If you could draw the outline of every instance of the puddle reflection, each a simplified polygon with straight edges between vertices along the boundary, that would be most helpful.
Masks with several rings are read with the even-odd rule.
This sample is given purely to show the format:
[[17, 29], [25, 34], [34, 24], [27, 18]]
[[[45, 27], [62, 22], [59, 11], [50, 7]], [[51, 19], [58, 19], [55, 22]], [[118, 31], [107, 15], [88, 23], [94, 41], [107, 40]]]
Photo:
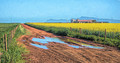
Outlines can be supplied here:
[[[45, 39], [35, 38], [32, 39], [32, 41], [39, 42], [43, 44], [48, 44], [50, 42], [54, 42], [59, 43], [66, 44], [71, 47], [76, 48], [81, 48], [85, 47], [90, 48], [103, 49], [105, 47], [99, 47], [86, 44], [82, 43], [78, 43], [82, 45], [81, 46], [69, 45], [70, 44], [63, 42], [65, 41], [62, 41], [58, 38], [45, 37]], [[40, 45], [34, 44], [30, 44], [32, 45], [40, 48], [47, 49], [48, 49], [47, 46]], [[77, 42], [69, 39], [66, 40], [70, 42], [76, 43]]]
[[31, 43], [31, 45], [41, 48], [46, 49], [48, 49], [47, 46], [41, 45], [39, 45]]

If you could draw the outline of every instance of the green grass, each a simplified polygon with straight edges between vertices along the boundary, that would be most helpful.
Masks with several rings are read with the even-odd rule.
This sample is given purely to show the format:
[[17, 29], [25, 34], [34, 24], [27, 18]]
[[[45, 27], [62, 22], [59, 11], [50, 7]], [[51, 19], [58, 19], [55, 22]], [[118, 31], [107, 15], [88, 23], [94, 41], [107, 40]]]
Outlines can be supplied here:
[[18, 24], [19, 23], [0, 23], [0, 36], [1, 38], [3, 34], [8, 33], [15, 28]]
[[119, 32], [117, 36], [116, 34], [116, 38], [111, 38], [109, 34], [109, 32], [105, 41], [104, 36], [105, 33], [104, 32], [100, 32], [101, 34], [100, 38], [98, 35], [97, 35], [99, 31], [98, 32], [94, 31], [91, 31], [91, 32], [87, 30], [82, 30], [82, 34], [81, 35], [77, 29], [73, 29], [73, 31], [69, 31], [71, 30], [69, 28], [55, 27], [50, 27], [42, 26], [27, 24], [26, 22], [26, 24], [35, 28], [43, 30], [49, 32], [56, 34], [56, 35], [65, 36], [76, 38], [90, 40], [96, 43], [98, 43], [111, 46], [116, 47], [118, 47], [120, 50], [120, 37]]
[[[26, 33], [24, 32], [26, 31], [20, 24], [16, 24], [19, 25], [13, 38], [11, 41], [8, 41], [8, 48], [7, 53], [4, 49], [3, 50], [4, 46], [1, 38], [0, 41], [0, 52], [4, 53], [3, 54], [1, 58], [2, 63], [25, 63], [25, 59], [24, 61], [22, 55], [28, 53], [28, 51], [23, 47], [17, 44], [17, 43], [16, 39], [20, 36]], [[7, 30], [6, 32], [4, 32], [5, 34], [7, 31], [8, 34], [7, 34], [9, 39], [9, 37], [10, 37], [8, 32]], [[12, 24], [11, 23], [11, 25], [12, 25]], [[15, 28], [15, 27], [14, 26], [14, 28]]]

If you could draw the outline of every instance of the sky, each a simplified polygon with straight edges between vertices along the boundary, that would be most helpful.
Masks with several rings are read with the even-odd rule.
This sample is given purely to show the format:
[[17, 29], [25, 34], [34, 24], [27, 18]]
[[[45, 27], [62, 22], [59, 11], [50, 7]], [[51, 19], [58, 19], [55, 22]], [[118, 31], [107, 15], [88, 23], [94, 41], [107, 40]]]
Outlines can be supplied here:
[[[13, 20], [14, 23], [14, 19], [18, 19], [18, 20], [20, 19], [22, 20], [26, 19], [33, 20], [31, 19], [36, 20], [34, 19], [38, 20], [55, 19], [65, 19], [78, 18], [82, 16], [93, 17], [101, 18], [114, 19], [119, 19], [120, 21], [120, 0], [0, 0], [0, 19], [1, 19], [0, 22], [2, 22], [1, 20], [4, 19], [2, 20], [6, 19], [10, 19]], [[18, 21], [21, 22], [23, 21]]]

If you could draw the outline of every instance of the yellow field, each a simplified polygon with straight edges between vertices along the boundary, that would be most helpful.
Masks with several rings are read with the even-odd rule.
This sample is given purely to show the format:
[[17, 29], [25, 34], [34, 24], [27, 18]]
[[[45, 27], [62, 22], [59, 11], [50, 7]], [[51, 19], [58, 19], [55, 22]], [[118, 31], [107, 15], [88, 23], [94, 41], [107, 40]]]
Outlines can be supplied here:
[[79, 28], [91, 30], [95, 30], [104, 31], [106, 28], [107, 32], [120, 32], [120, 23], [28, 23], [31, 24], [36, 25], [49, 26], [59, 27], [63, 27], [70, 28], [70, 27], [75, 28]]

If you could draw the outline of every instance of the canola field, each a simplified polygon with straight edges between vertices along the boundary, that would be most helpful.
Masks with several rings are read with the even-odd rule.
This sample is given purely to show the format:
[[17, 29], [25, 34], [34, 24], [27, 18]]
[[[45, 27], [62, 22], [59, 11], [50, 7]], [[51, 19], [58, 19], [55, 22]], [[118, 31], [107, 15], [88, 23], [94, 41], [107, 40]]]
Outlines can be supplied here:
[[71, 27], [76, 29], [80, 28], [89, 30], [100, 31], [105, 31], [106, 28], [107, 32], [120, 32], [120, 23], [29, 23], [27, 24], [37, 25], [46, 26], [51, 27], [49, 26], [58, 27], [63, 27], [70, 28]]

